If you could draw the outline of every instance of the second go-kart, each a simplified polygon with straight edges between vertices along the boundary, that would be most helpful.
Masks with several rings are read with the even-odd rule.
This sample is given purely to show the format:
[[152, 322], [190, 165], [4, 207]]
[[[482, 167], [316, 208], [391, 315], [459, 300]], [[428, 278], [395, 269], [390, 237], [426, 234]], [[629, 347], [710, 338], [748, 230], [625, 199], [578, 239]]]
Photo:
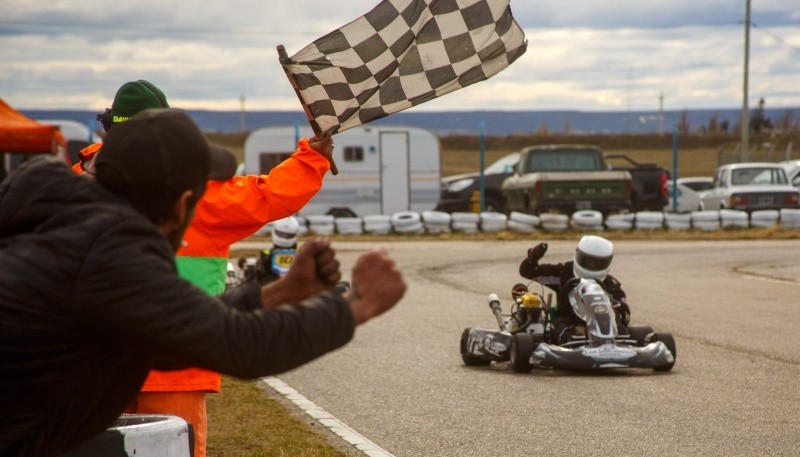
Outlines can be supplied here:
[[540, 293], [530, 292], [528, 286], [518, 284], [512, 291], [513, 302], [510, 314], [503, 314], [498, 296], [494, 294], [489, 295], [489, 305], [498, 323], [499, 330], [474, 327], [464, 329], [461, 337], [460, 350], [463, 362], [470, 366], [488, 365], [493, 362], [508, 362], [515, 372], [529, 372], [535, 367], [547, 367], [560, 369], [648, 368], [658, 371], [669, 371], [674, 367], [676, 352], [675, 341], [672, 334], [655, 332], [650, 326], [631, 325], [618, 329], [610, 295], [593, 279], [575, 278], [576, 283], [568, 295], [573, 311], [586, 324], [568, 341], [556, 345], [551, 322], [555, 308], [551, 303], [552, 293], [545, 302], [543, 285]]

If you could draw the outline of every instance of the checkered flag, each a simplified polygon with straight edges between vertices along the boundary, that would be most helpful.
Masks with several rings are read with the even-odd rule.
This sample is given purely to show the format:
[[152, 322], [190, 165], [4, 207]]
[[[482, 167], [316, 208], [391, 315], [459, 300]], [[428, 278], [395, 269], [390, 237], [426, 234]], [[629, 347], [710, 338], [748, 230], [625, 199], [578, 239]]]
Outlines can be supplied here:
[[313, 129], [318, 135], [333, 134], [403, 110], [491, 77], [507, 67], [526, 51], [527, 43], [524, 33], [512, 16], [508, 0], [384, 0], [367, 14], [318, 39], [291, 57], [279, 46], [280, 61], [303, 105]]

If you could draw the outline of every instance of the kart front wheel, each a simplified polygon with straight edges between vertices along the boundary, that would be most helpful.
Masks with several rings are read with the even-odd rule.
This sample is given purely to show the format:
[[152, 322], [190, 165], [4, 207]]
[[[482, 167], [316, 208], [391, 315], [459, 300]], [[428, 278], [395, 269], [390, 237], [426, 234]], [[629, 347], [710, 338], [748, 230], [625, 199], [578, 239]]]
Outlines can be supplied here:
[[486, 366], [490, 365], [491, 361], [476, 356], [469, 353], [467, 345], [468, 341], [469, 332], [470, 328], [466, 328], [462, 333], [460, 344], [460, 352], [462, 359], [463, 363], [468, 366]]
[[527, 373], [531, 371], [533, 367], [530, 363], [530, 358], [536, 346], [531, 335], [529, 333], [521, 332], [522, 333], [513, 334], [509, 353], [511, 366], [514, 372], [521, 373]]
[[627, 331], [631, 338], [635, 340], [638, 346], [646, 346], [646, 337], [650, 334], [654, 332], [653, 328], [651, 326], [637, 325], [631, 325], [627, 327]]
[[659, 341], [663, 342], [666, 347], [672, 354], [673, 358], [673, 362], [669, 364], [654, 368], [655, 371], [668, 371], [672, 369], [675, 363], [676, 357], [677, 359], [676, 344], [673, 335], [670, 333], [653, 333], [651, 337], [649, 342], [654, 342]]

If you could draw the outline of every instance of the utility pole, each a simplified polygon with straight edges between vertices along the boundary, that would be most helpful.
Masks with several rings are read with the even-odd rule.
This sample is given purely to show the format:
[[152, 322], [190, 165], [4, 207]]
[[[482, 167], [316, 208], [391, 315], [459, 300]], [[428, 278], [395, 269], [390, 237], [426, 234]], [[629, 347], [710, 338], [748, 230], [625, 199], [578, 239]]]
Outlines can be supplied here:
[[663, 135], [664, 133], [664, 117], [663, 108], [664, 98], [663, 91], [661, 91], [659, 95], [659, 135]]
[[741, 119], [741, 144], [740, 159], [743, 163], [748, 160], [747, 158], [749, 151], [749, 115], [748, 102], [749, 58], [750, 36], [750, 26], [751, 0], [746, 0], [745, 24], [744, 47], [744, 64], [743, 87], [743, 99]]

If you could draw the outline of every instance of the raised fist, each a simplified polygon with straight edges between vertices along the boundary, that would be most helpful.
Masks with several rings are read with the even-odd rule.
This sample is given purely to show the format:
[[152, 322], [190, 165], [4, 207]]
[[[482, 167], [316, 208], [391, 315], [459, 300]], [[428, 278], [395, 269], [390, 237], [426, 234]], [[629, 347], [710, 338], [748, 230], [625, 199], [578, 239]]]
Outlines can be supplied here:
[[547, 243], [540, 243], [533, 247], [528, 249], [527, 259], [532, 262], [537, 262], [543, 257], [546, 252], [548, 247]]

